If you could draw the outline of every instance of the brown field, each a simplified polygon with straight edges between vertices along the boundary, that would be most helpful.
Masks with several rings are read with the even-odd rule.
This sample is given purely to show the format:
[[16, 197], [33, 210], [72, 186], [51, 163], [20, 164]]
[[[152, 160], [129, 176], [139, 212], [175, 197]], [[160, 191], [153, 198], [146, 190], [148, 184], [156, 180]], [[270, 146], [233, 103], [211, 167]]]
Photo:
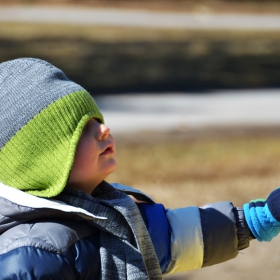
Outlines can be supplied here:
[[[201, 206], [208, 203], [226, 200], [232, 201], [236, 206], [240, 206], [252, 199], [267, 196], [272, 190], [280, 185], [280, 127], [273, 127], [249, 128], [251, 127], [219, 129], [215, 128], [193, 131], [172, 131], [164, 133], [159, 133], [148, 131], [134, 136], [116, 135], [117, 146], [118, 170], [109, 177], [108, 181], [117, 181], [140, 189], [150, 195], [158, 202], [162, 203], [169, 208], [174, 208], [195, 205]], [[237, 258], [228, 262], [210, 267], [172, 276], [165, 278], [170, 280], [181, 279], [214, 279], [231, 280], [236, 279], [249, 280], [253, 279], [257, 280], [266, 277], [271, 280], [279, 279], [280, 259], [280, 237], [269, 243], [261, 243], [254, 241], [249, 249], [242, 251]]]

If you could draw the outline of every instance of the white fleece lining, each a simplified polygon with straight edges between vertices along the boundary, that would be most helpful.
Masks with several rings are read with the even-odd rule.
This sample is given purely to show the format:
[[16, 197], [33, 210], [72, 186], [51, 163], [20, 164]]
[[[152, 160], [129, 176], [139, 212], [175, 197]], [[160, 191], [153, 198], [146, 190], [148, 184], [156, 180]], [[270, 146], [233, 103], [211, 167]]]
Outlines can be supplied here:
[[54, 209], [59, 210], [65, 212], [81, 214], [94, 218], [103, 219], [107, 219], [104, 217], [96, 216], [85, 210], [81, 208], [75, 207], [67, 204], [61, 201], [56, 200], [52, 199], [47, 199], [34, 196], [17, 189], [8, 186], [0, 182], [0, 196], [8, 200], [21, 206], [23, 206], [33, 208], [41, 208]]
[[197, 268], [201, 268], [203, 263], [203, 256], [204, 252], [203, 239], [201, 226], [200, 215], [198, 207], [190, 206], [191, 207], [180, 208], [173, 210], [167, 209], [167, 218], [172, 229], [171, 242], [171, 260], [165, 273], [165, 274], [169, 274], [181, 272], [188, 270], [192, 270]]

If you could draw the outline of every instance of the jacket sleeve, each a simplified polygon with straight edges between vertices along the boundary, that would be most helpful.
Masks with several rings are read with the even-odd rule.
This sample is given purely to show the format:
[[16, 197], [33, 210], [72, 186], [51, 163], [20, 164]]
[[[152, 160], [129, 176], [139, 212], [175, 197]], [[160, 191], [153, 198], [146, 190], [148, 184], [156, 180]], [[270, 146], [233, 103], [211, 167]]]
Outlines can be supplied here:
[[210, 204], [201, 207], [193, 206], [175, 209], [174, 210], [166, 209], [160, 204], [156, 204], [141, 191], [116, 183], [112, 185], [120, 190], [132, 195], [137, 199], [145, 201], [149, 203], [138, 204], [140, 211], [145, 222], [159, 260], [162, 271], [165, 274], [176, 273], [212, 265], [226, 261], [236, 257], [239, 251], [248, 247], [250, 240], [254, 238], [246, 222], [242, 208], [235, 208], [232, 203], [227, 201]]
[[12, 279], [16, 280], [17, 279], [33, 280], [42, 279], [53, 279], [57, 280], [61, 279], [67, 279], [72, 280], [76, 279], [77, 275], [73, 268], [68, 259], [58, 254], [51, 253], [44, 250], [32, 247], [22, 247], [12, 250], [5, 254], [1, 254], [0, 259], [0, 270], [1, 280]]
[[171, 240], [171, 260], [165, 273], [175, 273], [208, 266], [226, 261], [235, 257], [241, 249], [247, 248], [251, 239], [250, 231], [246, 223], [242, 209], [234, 207], [231, 202], [217, 202], [219, 203], [210, 204], [200, 207], [193, 206], [171, 210], [167, 209], [166, 215], [172, 229]]
[[[199, 207], [193, 206], [171, 210], [158, 206], [146, 204], [140, 205], [140, 210], [143, 216], [156, 251], [161, 265], [162, 272], [165, 274], [171, 274], [199, 268], [223, 262], [236, 257], [239, 251], [248, 247], [251, 239], [250, 231], [245, 221], [242, 208], [236, 208], [229, 202], [220, 202]], [[165, 226], [164, 218], [168, 224]], [[167, 247], [163, 242], [169, 243]], [[160, 249], [166, 251], [159, 253]], [[143, 209], [145, 209], [145, 213], [143, 214]], [[159, 234], [163, 236], [158, 237]]]

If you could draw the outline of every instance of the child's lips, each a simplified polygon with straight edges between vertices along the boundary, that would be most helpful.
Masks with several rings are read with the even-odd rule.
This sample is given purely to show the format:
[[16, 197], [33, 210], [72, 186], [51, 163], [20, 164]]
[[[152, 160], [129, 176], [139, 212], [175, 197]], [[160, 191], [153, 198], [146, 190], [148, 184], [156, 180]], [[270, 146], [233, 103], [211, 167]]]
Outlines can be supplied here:
[[104, 155], [113, 154], [114, 153], [113, 146], [109, 146], [99, 155]]

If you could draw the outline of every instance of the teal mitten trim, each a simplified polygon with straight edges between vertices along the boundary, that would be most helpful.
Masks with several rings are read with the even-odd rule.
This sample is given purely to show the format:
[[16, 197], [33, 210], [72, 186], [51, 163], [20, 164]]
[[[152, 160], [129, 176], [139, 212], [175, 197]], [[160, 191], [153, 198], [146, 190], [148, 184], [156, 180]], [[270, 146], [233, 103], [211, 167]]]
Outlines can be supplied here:
[[245, 204], [243, 208], [244, 209], [245, 217], [247, 223], [251, 231], [258, 241], [269, 241], [279, 234], [280, 230], [280, 189], [276, 189], [268, 196], [267, 200], [258, 199], [260, 200], [254, 200], [249, 203]]

